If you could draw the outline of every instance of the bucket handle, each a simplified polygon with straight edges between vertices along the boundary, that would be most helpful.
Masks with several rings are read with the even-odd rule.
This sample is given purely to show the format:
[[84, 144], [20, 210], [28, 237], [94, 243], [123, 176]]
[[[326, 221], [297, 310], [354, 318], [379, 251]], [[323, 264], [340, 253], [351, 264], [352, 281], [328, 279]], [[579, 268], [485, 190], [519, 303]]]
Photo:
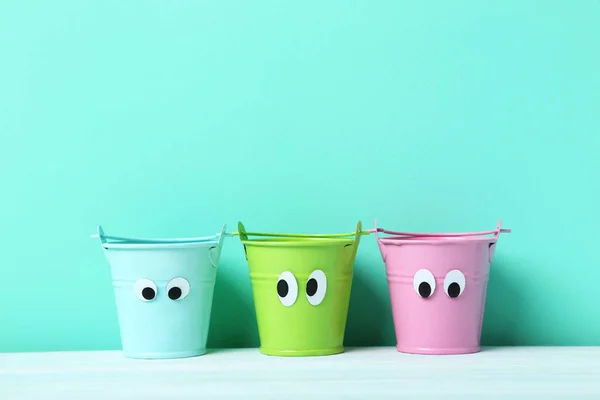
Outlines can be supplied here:
[[501, 228], [502, 220], [499, 220], [497, 226], [494, 230], [476, 232], [460, 233], [427, 233], [405, 232], [392, 231], [377, 227], [377, 220], [374, 218], [374, 228], [367, 231], [376, 233], [376, 239], [379, 245], [383, 260], [385, 261], [385, 255], [384, 248], [380, 241], [379, 233], [384, 233], [392, 235], [410, 237], [432, 238], [449, 237], [480, 236], [493, 234], [493, 241], [490, 243], [489, 248], [488, 260], [490, 264], [494, 254], [496, 244], [499, 237], [500, 233], [510, 233], [512, 229]]
[[[215, 238], [215, 236], [194, 237], [184, 238], [134, 238], [117, 236], [105, 235], [102, 228], [99, 224], [97, 227], [97, 233], [90, 236], [92, 238], [99, 238], [102, 244], [107, 242], [107, 240], [124, 241], [136, 243], [150, 243], [154, 244], [169, 243], [182, 243], [195, 242], [208, 241]], [[227, 233], [222, 231], [219, 235], [228, 236], [234, 236], [230, 233]]]
[[[238, 232], [236, 232], [239, 236], [241, 241], [249, 240], [248, 239], [248, 235], [244, 226], [240, 220], [238, 223]], [[243, 244], [243, 247], [246, 260], [247, 260], [247, 251], [246, 246], [247, 245]]]
[[310, 238], [340, 238], [358, 235], [368, 235], [372, 232], [368, 231], [353, 232], [336, 234], [315, 234], [275, 233], [253, 232], [246, 232], [240, 222], [238, 225], [238, 232], [234, 232], [233, 235], [238, 234], [242, 240], [248, 240], [248, 236], [275, 237], [287, 237]]
[[368, 230], [371, 232], [375, 232], [378, 239], [379, 238], [378, 233], [384, 233], [392, 235], [400, 236], [415, 237], [455, 237], [474, 236], [478, 236], [494, 234], [494, 239], [498, 240], [497, 239], [500, 233], [509, 233], [512, 231], [509, 229], [501, 229], [501, 219], [498, 223], [496, 229], [492, 230], [476, 232], [458, 233], [428, 233], [406, 232], [401, 232], [388, 230], [381, 228], [377, 228], [377, 223], [375, 219], [375, 228]]
[[490, 265], [491, 263], [494, 255], [497, 242], [500, 233], [507, 233], [512, 231], [509, 229], [503, 229], [501, 228], [502, 222], [502, 220], [500, 219], [494, 232], [494, 240], [489, 244], [488, 251], [488, 261]]
[[103, 228], [100, 226], [102, 225], [97, 225], [97, 233], [92, 235], [91, 234], [91, 238], [97, 238], [99, 239], [102, 246], [103, 247], [109, 237], [105, 236], [104, 233]]
[[[362, 230], [362, 223], [359, 221], [357, 225], [357, 229], [355, 232], [336, 234], [305, 234], [283, 233], [248, 232], [246, 230], [242, 222], [238, 221], [238, 232], [231, 233], [234, 235], [239, 235], [241, 241], [247, 241], [249, 236], [272, 237], [287, 237], [310, 238], [342, 238], [352, 236], [356, 236], [355, 243], [354, 242], [355, 247], [353, 257], [355, 257], [361, 234], [362, 235], [368, 235], [372, 232]], [[246, 244], [243, 245], [246, 258], [247, 260], [247, 255]]]
[[[234, 235], [226, 233], [226, 224], [224, 224], [219, 234], [216, 235], [220, 238], [217, 245], [210, 248], [209, 247], [208, 257], [211, 264], [214, 268], [217, 268], [220, 258], [223, 244], [224, 240], [224, 237], [230, 237]], [[217, 261], [214, 261], [211, 254], [213, 250], [216, 250], [217, 255], [216, 260]]]
[[360, 241], [361, 236], [366, 233], [366, 234], [370, 234], [370, 232], [366, 231], [362, 231], [362, 222], [358, 221], [355, 234], [355, 240], [353, 245], [351, 246], [354, 246], [350, 257], [349, 260], [350, 263], [353, 263], [356, 257]]
[[[219, 248], [219, 256], [223, 243], [223, 237], [232, 237], [234, 234], [226, 232], [226, 225], [223, 226], [219, 234], [212, 236], [168, 239], [162, 238], [132, 238], [117, 236], [105, 235], [102, 226], [97, 224], [97, 233], [90, 236], [92, 238], [98, 238], [103, 248], [108, 240], [113, 240], [123, 242], [156, 244], [171, 243], [186, 243], [208, 241], [212, 239], [216, 236], [220, 238], [219, 239], [217, 246], [214, 246], [209, 249], [209, 257], [211, 263], [215, 268], [217, 264], [213, 263], [210, 253], [210, 251]], [[217, 262], [218, 264], [218, 257]]]

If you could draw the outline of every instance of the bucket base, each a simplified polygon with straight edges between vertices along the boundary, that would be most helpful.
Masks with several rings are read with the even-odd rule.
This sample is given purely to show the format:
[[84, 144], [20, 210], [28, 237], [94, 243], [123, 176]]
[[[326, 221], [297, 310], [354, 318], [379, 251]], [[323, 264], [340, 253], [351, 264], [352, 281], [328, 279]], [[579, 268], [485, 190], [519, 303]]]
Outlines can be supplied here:
[[288, 350], [272, 349], [261, 347], [259, 349], [260, 353], [265, 355], [274, 356], [294, 357], [303, 356], [323, 356], [339, 354], [344, 352], [344, 346], [332, 348], [326, 349], [304, 350]]
[[434, 355], [454, 355], [469, 354], [476, 353], [481, 351], [481, 346], [472, 347], [468, 348], [448, 348], [444, 349], [430, 348], [411, 348], [396, 346], [398, 352], [406, 353], [411, 354]]
[[194, 350], [179, 352], [159, 352], [137, 353], [130, 353], [123, 351], [123, 356], [127, 358], [138, 359], [168, 359], [187, 358], [199, 356], [203, 355], [207, 353], [207, 349], [197, 349], [199, 350]]

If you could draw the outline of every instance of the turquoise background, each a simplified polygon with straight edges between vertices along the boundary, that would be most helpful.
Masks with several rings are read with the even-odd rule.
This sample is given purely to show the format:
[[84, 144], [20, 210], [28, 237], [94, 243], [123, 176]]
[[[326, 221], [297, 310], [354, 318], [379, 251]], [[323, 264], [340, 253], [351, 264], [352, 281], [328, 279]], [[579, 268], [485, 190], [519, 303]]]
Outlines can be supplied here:
[[[351, 232], [359, 218], [368, 229], [376, 218], [387, 229], [447, 231], [493, 229], [499, 217], [514, 232], [501, 236], [492, 270], [483, 333], [483, 344], [530, 345], [600, 345], [598, 229], [600, 124], [600, 3], [596, 1], [315, 1], [293, 2], [271, 1], [55, 0], [0, 2], [0, 309], [0, 352], [121, 348], [109, 271], [98, 242], [89, 238], [99, 222], [109, 235], [178, 236], [215, 234], [225, 222], [232, 232], [240, 219], [250, 231]], [[259, 345], [247, 266], [238, 237], [226, 240], [216, 288], [209, 347]], [[346, 338], [346, 345], [393, 345], [395, 341], [383, 264], [373, 235], [363, 238], [358, 254]]]

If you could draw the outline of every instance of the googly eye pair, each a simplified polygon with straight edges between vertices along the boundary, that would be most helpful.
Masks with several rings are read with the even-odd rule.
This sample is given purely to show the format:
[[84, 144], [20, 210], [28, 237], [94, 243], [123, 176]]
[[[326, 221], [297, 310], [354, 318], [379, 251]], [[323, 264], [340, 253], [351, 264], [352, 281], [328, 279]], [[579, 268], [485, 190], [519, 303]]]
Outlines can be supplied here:
[[[327, 279], [324, 272], [320, 270], [315, 270], [310, 275], [306, 283], [306, 296], [309, 303], [314, 306], [319, 305], [324, 299], [327, 289]], [[284, 306], [289, 307], [293, 305], [296, 301], [298, 296], [298, 284], [294, 275], [289, 271], [284, 271], [279, 277], [277, 284], [277, 292], [279, 300]]]
[[[428, 298], [432, 296], [436, 288], [436, 283], [435, 278], [429, 270], [425, 269], [421, 269], [416, 272], [413, 279], [413, 285], [416, 292], [421, 298]], [[458, 298], [464, 291], [466, 284], [465, 275], [459, 270], [453, 270], [448, 272], [444, 280], [444, 290], [447, 296], [451, 298]]]
[[[150, 279], [143, 278], [136, 281], [134, 285], [134, 293], [138, 299], [147, 302], [154, 300], [158, 293], [156, 284]], [[188, 281], [184, 278], [178, 277], [169, 281], [166, 287], [166, 291], [169, 298], [172, 300], [178, 301], [184, 299], [189, 294], [190, 286]]]

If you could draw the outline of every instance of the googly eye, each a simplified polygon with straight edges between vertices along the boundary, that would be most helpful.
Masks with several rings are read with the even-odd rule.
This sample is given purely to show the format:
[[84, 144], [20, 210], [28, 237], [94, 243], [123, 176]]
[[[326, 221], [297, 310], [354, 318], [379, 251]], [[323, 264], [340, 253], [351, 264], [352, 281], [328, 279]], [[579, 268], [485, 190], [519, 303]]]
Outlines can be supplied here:
[[306, 296], [308, 300], [311, 305], [316, 306], [320, 304], [323, 300], [325, 296], [327, 289], [327, 280], [326, 276], [324, 272], [320, 270], [316, 270], [312, 272], [307, 281], [306, 288]]
[[420, 297], [424, 298], [428, 298], [432, 296], [435, 290], [436, 286], [435, 279], [433, 275], [429, 270], [425, 269], [421, 269], [416, 272], [414, 276], [413, 285], [415, 290]]
[[181, 300], [185, 298], [189, 294], [190, 288], [190, 284], [186, 279], [181, 277], [177, 277], [169, 281], [166, 288], [168, 297], [172, 300]]
[[141, 300], [147, 302], [151, 301], [156, 298], [157, 293], [157, 289], [156, 285], [153, 281], [143, 278], [136, 281], [134, 285], [134, 294]]
[[284, 306], [288, 307], [292, 306], [295, 302], [297, 298], [298, 294], [298, 286], [297, 281], [294, 275], [289, 271], [284, 271], [279, 277], [277, 284], [277, 293], [280, 301]]
[[444, 280], [444, 289], [446, 294], [451, 298], [456, 298], [460, 296], [463, 292], [466, 286], [466, 282], [464, 274], [459, 270], [451, 270], [446, 276]]

